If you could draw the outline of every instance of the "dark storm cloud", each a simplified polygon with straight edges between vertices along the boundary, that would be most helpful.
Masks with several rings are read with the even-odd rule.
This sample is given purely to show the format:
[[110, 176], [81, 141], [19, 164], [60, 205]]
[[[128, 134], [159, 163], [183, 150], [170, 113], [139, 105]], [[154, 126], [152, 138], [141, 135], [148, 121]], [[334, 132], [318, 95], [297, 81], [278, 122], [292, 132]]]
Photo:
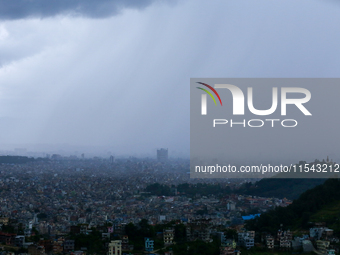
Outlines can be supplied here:
[[[156, 148], [169, 148], [169, 152], [176, 150], [179, 155], [188, 155], [190, 140], [190, 107], [189, 82], [191, 77], [340, 77], [340, 58], [338, 25], [340, 21], [340, 9], [329, 0], [278, 0], [274, 1], [260, 0], [214, 1], [200, 0], [156, 0], [146, 2], [120, 1], [113, 2], [80, 0], [43, 0], [50, 5], [35, 9], [31, 6], [41, 1], [21, 2], [17, 0], [7, 0], [6, 5], [0, 6], [0, 18], [22, 19], [0, 22], [0, 63], [6, 64], [0, 69], [0, 151], [6, 143], [9, 149], [18, 148], [31, 148], [21, 144], [68, 144], [72, 146], [101, 148], [94, 150], [117, 155], [155, 155]], [[246, 158], [247, 162], [263, 162], [271, 159], [273, 163], [295, 163], [301, 160], [311, 161], [317, 158], [321, 160], [327, 156], [340, 163], [338, 103], [337, 96], [340, 92], [340, 86], [330, 90], [323, 89], [311, 91], [310, 122], [301, 122], [296, 129], [289, 129], [282, 135], [283, 127], [263, 132], [259, 129], [246, 128], [246, 135], [240, 128], [228, 135], [228, 158], [237, 161]], [[117, 13], [121, 15], [105, 19], [81, 18], [72, 19], [74, 15], [85, 17], [102, 17]], [[261, 96], [254, 104], [259, 109], [266, 109], [267, 105]], [[35, 19], [23, 19], [31, 16], [39, 17]], [[175, 1], [176, 5], [170, 6], [169, 1]], [[231, 94], [228, 101], [222, 105], [232, 102]], [[255, 95], [260, 92], [254, 87]], [[136, 8], [131, 11], [125, 8]], [[163, 1], [167, 4], [157, 4]]]
[[143, 8], [157, 0], [9, 0], [0, 0], [0, 19], [4, 20], [5, 19], [22, 19], [32, 17], [38, 17], [40, 18], [49, 17], [62, 14], [70, 15], [83, 16], [95, 18], [99, 18], [111, 16], [118, 13], [122, 8]]

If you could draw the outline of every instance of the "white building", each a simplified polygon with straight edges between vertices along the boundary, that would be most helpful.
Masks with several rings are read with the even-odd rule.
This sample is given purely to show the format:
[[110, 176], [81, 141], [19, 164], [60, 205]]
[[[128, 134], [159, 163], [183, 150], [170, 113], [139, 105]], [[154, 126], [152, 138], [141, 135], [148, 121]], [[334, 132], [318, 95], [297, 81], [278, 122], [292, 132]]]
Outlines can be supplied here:
[[248, 231], [246, 232], [242, 232], [238, 233], [238, 237], [239, 245], [242, 246], [247, 247], [245, 248], [249, 249], [254, 246], [255, 231]]
[[122, 255], [122, 241], [120, 240], [115, 240], [110, 242], [108, 247], [109, 249], [107, 255]]

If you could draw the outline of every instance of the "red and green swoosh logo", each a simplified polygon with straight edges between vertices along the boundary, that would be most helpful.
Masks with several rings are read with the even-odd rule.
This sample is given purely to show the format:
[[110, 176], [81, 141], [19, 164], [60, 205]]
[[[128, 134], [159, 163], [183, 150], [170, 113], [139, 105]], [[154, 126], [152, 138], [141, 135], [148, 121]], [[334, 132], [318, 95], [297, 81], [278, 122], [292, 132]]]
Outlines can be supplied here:
[[[207, 84], [200, 82], [196, 82], [198, 83], [205, 86], [211, 90], [217, 97], [218, 98], [221, 105], [222, 107], [222, 102], [220, 97], [216, 90], [211, 86]], [[208, 94], [210, 95], [210, 96], [213, 100], [214, 101], [215, 105], [217, 105], [216, 101], [213, 95], [209, 90], [199, 87], [196, 87], [199, 89], [204, 91]]]

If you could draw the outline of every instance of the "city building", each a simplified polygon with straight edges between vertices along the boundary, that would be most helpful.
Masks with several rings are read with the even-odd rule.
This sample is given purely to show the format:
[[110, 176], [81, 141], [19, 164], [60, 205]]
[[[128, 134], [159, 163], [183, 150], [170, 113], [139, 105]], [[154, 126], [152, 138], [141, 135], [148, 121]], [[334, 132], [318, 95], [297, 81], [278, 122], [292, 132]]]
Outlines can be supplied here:
[[154, 250], [154, 240], [153, 240], [149, 238], [144, 238], [145, 242], [145, 251], [146, 251], [150, 252]]
[[158, 149], [157, 152], [157, 160], [163, 162], [167, 161], [168, 159], [168, 149], [160, 148], [162, 149]]
[[64, 243], [64, 251], [68, 252], [69, 251], [73, 251], [75, 247], [75, 241], [73, 240], [65, 240]]
[[271, 235], [267, 235], [266, 238], [266, 247], [269, 249], [274, 249], [274, 239]]
[[164, 229], [163, 232], [163, 240], [165, 245], [168, 246], [166, 245], [171, 245], [173, 244], [174, 236], [174, 232], [175, 232], [173, 228], [168, 228], [170, 229]]
[[120, 240], [113, 240], [115, 241], [111, 241], [108, 246], [108, 251], [107, 255], [122, 255], [122, 241]]
[[292, 246], [292, 234], [290, 230], [285, 231], [279, 230], [277, 236], [277, 240], [279, 241], [279, 245], [281, 249], [290, 249]]
[[247, 248], [248, 249], [249, 249], [254, 246], [255, 231], [249, 231], [245, 232], [242, 232], [238, 233], [238, 239], [239, 245]]
[[235, 249], [231, 247], [220, 247], [220, 255], [234, 255], [235, 251]]

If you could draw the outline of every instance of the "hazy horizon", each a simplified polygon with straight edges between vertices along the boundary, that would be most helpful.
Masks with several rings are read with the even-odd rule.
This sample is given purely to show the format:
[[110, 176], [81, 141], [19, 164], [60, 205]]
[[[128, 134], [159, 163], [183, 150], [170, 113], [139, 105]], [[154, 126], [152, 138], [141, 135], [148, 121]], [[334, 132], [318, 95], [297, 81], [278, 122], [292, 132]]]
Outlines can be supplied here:
[[[340, 54], [338, 47], [339, 36], [337, 32], [340, 19], [340, 6], [336, 1], [306, 0], [299, 1], [279, 0], [274, 2], [242, 0], [238, 1], [198, 1], [190, 0], [178, 1], [172, 0], [116, 1], [65, 1], [49, 2], [38, 0], [34, 6], [23, 0], [0, 1], [0, 151], [21, 148], [38, 151], [47, 146], [70, 152], [89, 153], [111, 153], [115, 155], [156, 155], [156, 148], [169, 148], [169, 156], [180, 157], [189, 157], [190, 134], [189, 95], [190, 78], [266, 77], [279, 78], [307, 77], [314, 78], [340, 77]], [[296, 154], [288, 159], [292, 161], [321, 159], [329, 157], [339, 161], [336, 138], [337, 130], [333, 127], [325, 136], [330, 142], [321, 153], [308, 146], [302, 155]], [[250, 145], [247, 160], [260, 160], [266, 157], [265, 151], [253, 151]]]

